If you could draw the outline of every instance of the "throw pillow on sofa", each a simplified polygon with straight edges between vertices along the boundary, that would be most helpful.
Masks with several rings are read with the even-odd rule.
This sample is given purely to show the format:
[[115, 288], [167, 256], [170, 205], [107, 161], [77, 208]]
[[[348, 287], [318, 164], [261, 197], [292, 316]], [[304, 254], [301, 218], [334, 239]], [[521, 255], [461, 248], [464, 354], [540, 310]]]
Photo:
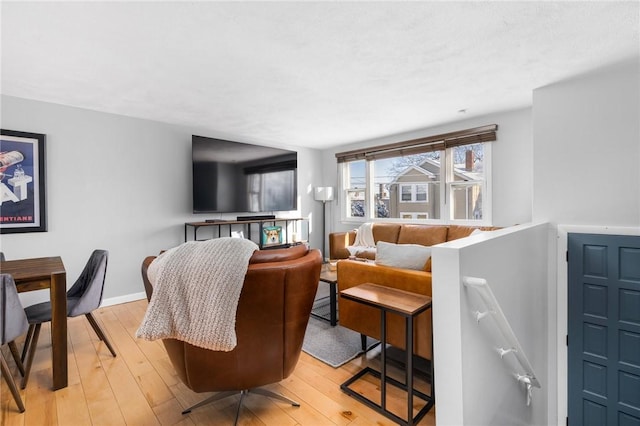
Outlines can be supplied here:
[[376, 255], [376, 247], [351, 246], [347, 246], [346, 249], [349, 251], [350, 255], [356, 258], [371, 260], [374, 260]]
[[377, 244], [375, 263], [379, 265], [401, 268], [405, 269], [424, 270], [427, 262], [431, 256], [431, 247], [415, 244], [397, 244], [380, 241]]

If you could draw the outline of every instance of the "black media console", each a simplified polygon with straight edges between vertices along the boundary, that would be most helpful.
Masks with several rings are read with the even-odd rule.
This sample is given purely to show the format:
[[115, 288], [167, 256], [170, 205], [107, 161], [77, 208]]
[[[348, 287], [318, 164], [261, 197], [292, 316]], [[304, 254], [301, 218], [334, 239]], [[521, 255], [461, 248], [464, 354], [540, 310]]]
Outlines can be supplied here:
[[[198, 240], [198, 229], [202, 228], [217, 227], [217, 234], [214, 229], [214, 235], [199, 239], [209, 239], [222, 237], [222, 226], [228, 226], [228, 236], [231, 237], [234, 225], [238, 228], [242, 229], [248, 239], [252, 240], [252, 225], [257, 224], [258, 232], [258, 244], [261, 249], [272, 248], [282, 248], [301, 243], [307, 241], [300, 238], [302, 235], [302, 228], [298, 228], [298, 222], [306, 220], [303, 218], [277, 218], [272, 215], [262, 215], [258, 216], [240, 216], [235, 220], [212, 219], [201, 222], [189, 222], [185, 223], [184, 234], [185, 242], [189, 240], [189, 228], [193, 228], [192, 240]], [[263, 240], [263, 230], [268, 226], [278, 227], [282, 233], [282, 243], [274, 244], [265, 243]], [[293, 229], [289, 234], [289, 224], [294, 222]], [[284, 226], [277, 226], [278, 223], [284, 223]]]
[[239, 216], [237, 217], [237, 221], [251, 221], [268, 220], [272, 220], [276, 218], [275, 215], [255, 215], [253, 216]]

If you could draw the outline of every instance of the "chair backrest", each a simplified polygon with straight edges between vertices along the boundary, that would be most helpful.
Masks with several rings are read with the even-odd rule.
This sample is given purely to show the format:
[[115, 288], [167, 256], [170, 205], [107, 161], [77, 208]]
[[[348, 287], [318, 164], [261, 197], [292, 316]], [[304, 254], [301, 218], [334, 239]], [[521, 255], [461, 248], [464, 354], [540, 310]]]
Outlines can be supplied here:
[[68, 313], [68, 316], [73, 317], [89, 313], [98, 308], [101, 304], [106, 273], [108, 257], [108, 251], [104, 250], [94, 250], [79, 277], [67, 293], [67, 298], [76, 298], [81, 299], [72, 308]]
[[3, 252], [0, 252], [0, 261], [4, 261], [6, 260], [5, 256]]
[[[249, 263], [236, 313], [236, 328], [237, 346], [230, 352], [213, 351], [197, 347], [175, 339], [164, 339], [163, 341], [176, 372], [187, 387], [197, 392], [245, 390], [280, 381], [291, 375], [298, 361], [307, 325], [317, 289], [322, 259], [319, 249], [293, 248], [289, 251], [269, 250], [256, 252]], [[152, 288], [147, 277], [147, 269], [154, 257], [149, 257], [143, 262], [142, 271], [145, 288], [150, 298]]]
[[15, 339], [26, 332], [28, 328], [28, 321], [22, 305], [18, 296], [16, 286], [12, 276], [8, 274], [0, 274], [0, 345], [3, 345]]

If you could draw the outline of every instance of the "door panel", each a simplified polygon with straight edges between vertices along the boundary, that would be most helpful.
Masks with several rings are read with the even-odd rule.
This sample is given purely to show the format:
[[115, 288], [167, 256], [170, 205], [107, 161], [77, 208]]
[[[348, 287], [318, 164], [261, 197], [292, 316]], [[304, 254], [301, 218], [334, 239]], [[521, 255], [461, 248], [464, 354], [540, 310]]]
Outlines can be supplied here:
[[640, 237], [570, 233], [568, 237], [568, 270], [569, 274], [568, 339], [568, 409], [570, 425], [609, 425], [640, 426]]

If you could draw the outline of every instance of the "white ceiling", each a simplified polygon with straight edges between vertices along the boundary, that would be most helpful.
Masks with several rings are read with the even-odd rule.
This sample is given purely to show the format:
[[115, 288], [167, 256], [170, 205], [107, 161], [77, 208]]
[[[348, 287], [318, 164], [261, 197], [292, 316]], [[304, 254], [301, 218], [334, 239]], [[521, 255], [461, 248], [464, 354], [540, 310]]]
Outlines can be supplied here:
[[189, 126], [210, 132], [204, 136], [223, 137], [240, 141], [324, 148], [413, 130], [484, 114], [531, 105], [532, 89], [639, 55], [640, 2], [136, 2], [2, 2], [0, 7], [2, 30], [2, 94]]

